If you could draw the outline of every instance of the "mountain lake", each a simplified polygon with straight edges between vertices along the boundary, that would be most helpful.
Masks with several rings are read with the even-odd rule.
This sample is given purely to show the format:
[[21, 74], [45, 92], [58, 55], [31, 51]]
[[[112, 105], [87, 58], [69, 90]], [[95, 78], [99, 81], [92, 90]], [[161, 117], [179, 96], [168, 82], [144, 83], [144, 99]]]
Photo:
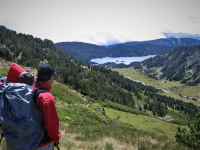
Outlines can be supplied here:
[[157, 56], [155, 55], [149, 55], [147, 56], [130, 57], [114, 57], [116, 58], [111, 57], [107, 57], [99, 58], [91, 59], [90, 63], [91, 62], [97, 63], [99, 64], [103, 64], [109, 62], [114, 62], [118, 64], [123, 63], [127, 65], [131, 63], [132, 62], [140, 62], [146, 59]]

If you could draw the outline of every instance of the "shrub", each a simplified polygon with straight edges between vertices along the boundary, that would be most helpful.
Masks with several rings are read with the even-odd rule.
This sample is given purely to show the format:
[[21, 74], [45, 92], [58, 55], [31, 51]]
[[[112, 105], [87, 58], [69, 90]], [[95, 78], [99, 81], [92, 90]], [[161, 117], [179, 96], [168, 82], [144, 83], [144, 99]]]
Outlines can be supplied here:
[[200, 111], [197, 115], [196, 113], [195, 121], [194, 119], [193, 123], [189, 123], [188, 126], [190, 129], [189, 133], [188, 130], [185, 128], [178, 127], [177, 129], [178, 131], [175, 136], [177, 141], [177, 142], [182, 143], [185, 145], [186, 145], [191, 148], [198, 149], [200, 149]]

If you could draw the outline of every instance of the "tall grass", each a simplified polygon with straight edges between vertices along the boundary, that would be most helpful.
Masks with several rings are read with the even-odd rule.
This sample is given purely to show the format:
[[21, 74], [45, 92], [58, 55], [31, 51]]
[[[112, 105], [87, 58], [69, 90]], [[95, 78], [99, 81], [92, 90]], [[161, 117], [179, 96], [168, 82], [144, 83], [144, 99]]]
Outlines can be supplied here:
[[173, 124], [166, 121], [161, 120], [154, 117], [139, 115], [137, 115], [121, 111], [110, 109], [112, 108], [105, 108], [106, 114], [109, 118], [113, 118], [113, 119], [118, 117], [119, 115], [119, 122], [124, 123], [131, 125], [132, 125], [138, 129], [146, 131], [153, 132], [158, 135], [161, 135], [166, 136], [170, 138], [170, 140], [174, 140], [175, 142], [175, 138], [174, 135], [176, 134], [178, 125], [177, 124]]
[[[63, 137], [62, 136], [60, 144], [61, 143], [60, 147], [64, 148], [65, 147], [67, 146], [66, 150], [67, 149], [76, 149], [99, 150], [106, 149], [104, 150], [111, 149], [115, 150], [122, 149], [137, 149], [141, 150], [143, 149], [147, 150], [164, 149], [187, 149], [186, 147], [175, 142], [171, 140], [166, 136], [162, 135], [158, 135], [153, 132], [146, 131], [142, 130], [140, 130], [130, 125], [123, 124], [118, 124], [113, 126], [111, 125], [100, 125], [81, 126], [77, 127], [75, 126], [71, 126], [67, 127]], [[61, 142], [63, 141], [64, 143]]]

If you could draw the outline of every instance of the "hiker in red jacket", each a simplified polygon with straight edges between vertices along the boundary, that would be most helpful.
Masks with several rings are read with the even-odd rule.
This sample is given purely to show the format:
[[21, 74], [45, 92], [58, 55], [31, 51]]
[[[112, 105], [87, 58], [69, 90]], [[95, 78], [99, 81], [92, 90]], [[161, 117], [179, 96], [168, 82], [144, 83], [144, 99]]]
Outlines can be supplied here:
[[[53, 148], [53, 146], [58, 146], [60, 137], [61, 137], [61, 133], [59, 131], [59, 120], [55, 104], [55, 100], [53, 96], [50, 92], [43, 92], [44, 93], [40, 93], [37, 98], [37, 105], [39, 108], [43, 116], [44, 120], [44, 128], [46, 132], [42, 140], [39, 145], [38, 144], [37, 150], [52, 150]], [[34, 85], [33, 86], [34, 89], [39, 88], [44, 88], [48, 90], [49, 91], [52, 87], [51, 86], [56, 75], [57, 75], [52, 66], [48, 64], [44, 64], [40, 66], [39, 66], [38, 70], [37, 79]], [[52, 145], [52, 141], [53, 143], [55, 145]]]
[[[29, 72], [25, 72], [27, 71], [22, 68], [22, 67], [15, 63], [13, 63], [10, 67], [7, 73], [8, 73], [5, 82], [20, 83], [25, 83], [32, 86], [34, 81], [34, 76]], [[2, 84], [0, 81], [0, 86], [1, 88]]]

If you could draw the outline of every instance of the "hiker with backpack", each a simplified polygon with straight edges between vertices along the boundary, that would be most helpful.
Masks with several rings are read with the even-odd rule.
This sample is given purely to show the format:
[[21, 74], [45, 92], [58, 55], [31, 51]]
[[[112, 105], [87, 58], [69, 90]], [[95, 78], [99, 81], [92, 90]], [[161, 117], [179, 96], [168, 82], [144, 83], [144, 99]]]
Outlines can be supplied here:
[[59, 120], [56, 109], [55, 105], [55, 101], [52, 94], [50, 93], [51, 85], [56, 74], [51, 66], [47, 64], [41, 65], [38, 69], [38, 78], [34, 85], [32, 86], [34, 79], [33, 75], [27, 72], [17, 64], [12, 64], [8, 72], [7, 78], [6, 80], [0, 89], [0, 120], [1, 128], [3, 132], [3, 136], [6, 138], [7, 150], [52, 150], [53, 148], [52, 142], [59, 149], [58, 145], [61, 134], [59, 131]]
[[0, 89], [0, 121], [2, 133], [0, 142], [4, 136], [6, 139], [7, 150], [31, 150], [35, 149], [41, 140], [44, 134], [43, 121], [43, 117], [34, 100], [35, 91], [32, 87], [34, 80], [34, 76], [29, 72], [25, 70], [17, 64], [12, 64], [8, 71], [8, 74], [5, 81], [4, 80], [2, 86]]
[[[33, 75], [29, 72], [28, 72], [20, 66], [18, 64], [14, 63], [10, 66], [10, 67], [8, 71], [7, 77], [4, 77], [0, 78], [1, 79], [0, 82], [0, 87], [2, 86], [4, 82], [19, 83], [24, 83], [29, 85], [33, 85], [34, 79]], [[21, 79], [20, 81], [18, 80]]]
[[[39, 66], [37, 75], [37, 79], [32, 87], [35, 89], [39, 88], [40, 89], [48, 90], [48, 92], [43, 92], [38, 95], [36, 101], [37, 105], [41, 112], [43, 116], [44, 122], [43, 127], [44, 125], [45, 132], [44, 136], [40, 143], [37, 147], [37, 150], [52, 150], [54, 145], [54, 147], [57, 147], [59, 144], [59, 140], [61, 136], [61, 134], [59, 131], [59, 120], [55, 104], [55, 100], [53, 96], [50, 92], [53, 81], [57, 74], [56, 73], [51, 65], [47, 64], [41, 64], [43, 65]], [[53, 146], [52, 144], [53, 142]]]

